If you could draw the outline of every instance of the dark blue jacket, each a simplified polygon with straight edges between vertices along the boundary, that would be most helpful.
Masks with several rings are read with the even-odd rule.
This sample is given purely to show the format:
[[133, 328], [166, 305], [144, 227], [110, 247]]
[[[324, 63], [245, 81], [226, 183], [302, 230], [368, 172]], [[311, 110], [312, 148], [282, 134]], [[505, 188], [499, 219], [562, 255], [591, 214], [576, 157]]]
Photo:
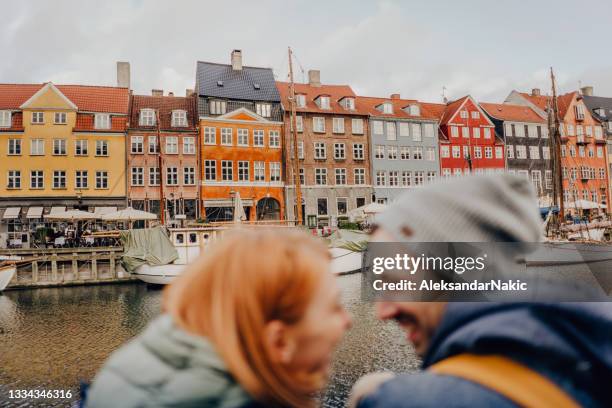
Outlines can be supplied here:
[[[592, 407], [612, 407], [612, 303], [594, 303], [521, 304], [459, 303], [450, 304], [423, 360], [424, 369], [443, 359], [460, 353], [497, 354], [511, 358], [529, 367], [550, 379], [583, 406]], [[515, 407], [514, 403], [497, 393], [475, 383], [455, 377], [434, 374], [426, 371], [421, 373], [401, 375], [384, 383], [372, 394], [361, 401], [358, 408], [385, 407]]]

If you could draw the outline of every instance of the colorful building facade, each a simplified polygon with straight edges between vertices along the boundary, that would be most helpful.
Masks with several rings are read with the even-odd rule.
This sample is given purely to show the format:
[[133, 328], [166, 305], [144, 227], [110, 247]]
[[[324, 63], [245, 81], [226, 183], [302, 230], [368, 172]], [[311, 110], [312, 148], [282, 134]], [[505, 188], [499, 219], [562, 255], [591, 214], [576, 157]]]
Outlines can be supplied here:
[[[127, 135], [128, 147], [128, 203], [134, 208], [160, 214], [160, 195], [163, 190], [164, 199], [165, 221], [185, 219], [194, 221], [199, 215], [199, 187], [200, 175], [198, 155], [199, 148], [198, 144], [196, 96], [179, 97], [172, 95], [164, 95], [162, 90], [154, 90], [152, 96], [132, 95], [130, 99], [130, 118]], [[158, 126], [160, 139], [158, 141]]]
[[[348, 212], [371, 202], [372, 192], [370, 164], [368, 114], [357, 106], [355, 93], [348, 85], [329, 85], [321, 84], [319, 71], [309, 71], [309, 83], [295, 83], [298, 155], [302, 198], [302, 212], [305, 221], [312, 225], [334, 225], [339, 218], [348, 218]], [[277, 82], [285, 113], [284, 119], [286, 140], [287, 185], [286, 194], [288, 218], [296, 219], [296, 197], [293, 166], [294, 158], [291, 124], [291, 107], [289, 97], [289, 83]]]
[[5, 208], [2, 218], [8, 222], [8, 231], [17, 234], [26, 223], [43, 222], [45, 215], [52, 211], [52, 207], [70, 208], [97, 211], [104, 207], [124, 206], [126, 201], [126, 169], [125, 132], [127, 119], [129, 94], [128, 88], [72, 85], [44, 84], [0, 84], [0, 159], [0, 172], [4, 177], [4, 182], [0, 184], [0, 207]]
[[197, 63], [196, 84], [200, 137], [201, 217], [211, 221], [228, 221], [233, 219], [235, 201], [238, 195], [242, 201], [246, 217], [250, 220], [280, 220], [285, 219], [283, 159], [283, 129], [281, 105], [272, 70], [268, 68], [243, 66], [241, 50], [233, 50], [231, 64], [222, 64], [203, 62]]

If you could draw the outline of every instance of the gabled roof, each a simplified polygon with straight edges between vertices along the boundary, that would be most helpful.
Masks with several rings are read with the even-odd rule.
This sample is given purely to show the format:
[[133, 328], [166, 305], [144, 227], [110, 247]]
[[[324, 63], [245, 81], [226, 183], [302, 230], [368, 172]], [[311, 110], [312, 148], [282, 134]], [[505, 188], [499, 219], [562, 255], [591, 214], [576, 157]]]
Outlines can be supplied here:
[[[385, 117], [405, 119], [416, 119], [439, 120], [440, 116], [440, 112], [444, 109], [444, 105], [433, 104], [429, 103], [423, 103], [413, 99], [385, 98], [358, 96], [356, 100], [356, 106], [360, 111], [364, 111], [372, 116], [381, 117]], [[389, 114], [385, 114], [380, 110], [376, 108], [384, 103], [391, 103], [393, 106], [393, 113]], [[411, 105], [417, 105], [420, 109], [420, 115], [416, 116], [410, 115], [407, 109], [403, 110]]]
[[441, 119], [441, 123], [444, 124], [454, 117], [456, 113], [461, 107], [465, 101], [469, 98], [469, 94], [465, 96], [452, 102], [447, 103], [445, 110]]
[[507, 121], [537, 123], [546, 123], [546, 121], [531, 108], [527, 106], [510, 104], [480, 103], [481, 108], [490, 116], [496, 119]]
[[[583, 96], [585, 105], [591, 110], [593, 116], [603, 121], [608, 121], [612, 120], [612, 98], [610, 97], [587, 96]], [[604, 109], [603, 116], [594, 110], [602, 108]]]
[[197, 65], [196, 76], [197, 92], [199, 96], [251, 101], [280, 102], [280, 96], [276, 87], [273, 72], [271, 68], [266, 68], [243, 66], [242, 70], [232, 70], [232, 65], [198, 61]]
[[[152, 126], [144, 127], [139, 125], [139, 117], [141, 109], [150, 109], [159, 110], [160, 118], [160, 129], [195, 129], [197, 118], [195, 102], [195, 97], [163, 96], [135, 95], [131, 97], [130, 118], [130, 128], [156, 129], [156, 126]], [[187, 112], [187, 128], [179, 128], [171, 126], [171, 115], [173, 110], [183, 110]]]
[[[296, 107], [296, 112], [325, 113], [347, 114], [360, 115], [366, 115], [367, 113], [360, 110], [356, 103], [355, 110], [347, 110], [338, 102], [346, 97], [357, 98], [351, 87], [347, 85], [331, 85], [311, 86], [310, 84], [298, 83], [294, 84], [296, 94], [301, 94], [305, 95], [306, 107]], [[276, 85], [281, 96], [282, 103], [286, 111], [289, 110], [289, 83], [276, 81]], [[330, 96], [330, 109], [322, 109], [315, 103], [315, 99], [322, 95]]]
[[[78, 107], [79, 111], [111, 113], [127, 114], [128, 110], [129, 96], [129, 90], [126, 88], [99, 86], [75, 85], [54, 85], [58, 90], [75, 105]], [[34, 94], [47, 85], [45, 84], [0, 84], [0, 109], [4, 109], [19, 110], [21, 105], [28, 101]]]
[[[562, 119], [565, 117], [572, 102], [577, 95], [576, 91], [557, 96], [557, 100], [560, 118]], [[534, 95], [527, 93], [519, 92], [520, 95], [535, 105], [542, 110], [546, 111], [552, 97], [547, 95]]]

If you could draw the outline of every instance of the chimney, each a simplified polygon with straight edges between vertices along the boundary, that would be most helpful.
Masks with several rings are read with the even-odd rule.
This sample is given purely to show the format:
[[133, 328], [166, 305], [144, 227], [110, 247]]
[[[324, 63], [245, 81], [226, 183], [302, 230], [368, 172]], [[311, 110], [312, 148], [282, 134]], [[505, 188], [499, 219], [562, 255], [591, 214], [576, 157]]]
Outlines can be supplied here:
[[237, 49], [236, 49], [232, 51], [231, 55], [231, 59], [232, 69], [238, 71], [242, 70], [242, 54], [241, 50]]
[[188, 97], [190, 97], [193, 93], [194, 95], [194, 90], [192, 89], [186, 89], [185, 92], [185, 96]]
[[161, 89], [152, 89], [151, 94], [153, 96], [163, 96], [163, 90]]
[[581, 92], [583, 96], [593, 96], [593, 86], [586, 86], [581, 88]]
[[318, 70], [310, 70], [308, 71], [309, 85], [315, 87], [319, 87], [321, 86], [320, 75], [320, 71]]
[[130, 88], [130, 62], [123, 62], [119, 61], [116, 63], [117, 67], [117, 86], [119, 87]]
[[539, 88], [533, 88], [532, 91], [531, 95], [534, 96], [540, 96], [541, 94], [541, 92]]
[[172, 92], [168, 92], [168, 96], [173, 97], [174, 95], [174, 93]]
[[393, 93], [395, 94], [391, 94], [390, 97], [392, 99], [400, 99], [400, 94], [398, 93]]

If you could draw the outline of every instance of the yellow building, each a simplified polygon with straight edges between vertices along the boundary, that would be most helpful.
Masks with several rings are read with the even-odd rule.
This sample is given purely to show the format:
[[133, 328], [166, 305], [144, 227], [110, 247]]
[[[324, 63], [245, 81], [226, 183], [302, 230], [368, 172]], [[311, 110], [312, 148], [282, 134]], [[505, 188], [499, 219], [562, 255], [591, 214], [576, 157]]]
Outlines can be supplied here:
[[100, 211], [100, 207], [111, 207], [124, 206], [126, 198], [126, 169], [125, 134], [129, 101], [129, 92], [128, 88], [70, 85], [45, 84], [0, 84], [0, 165], [0, 200], [0, 211], [4, 227], [0, 232], [15, 232], [8, 239], [18, 239], [18, 233], [25, 230], [24, 226], [35, 220], [43, 222], [46, 214], [58, 210], [53, 207]]

